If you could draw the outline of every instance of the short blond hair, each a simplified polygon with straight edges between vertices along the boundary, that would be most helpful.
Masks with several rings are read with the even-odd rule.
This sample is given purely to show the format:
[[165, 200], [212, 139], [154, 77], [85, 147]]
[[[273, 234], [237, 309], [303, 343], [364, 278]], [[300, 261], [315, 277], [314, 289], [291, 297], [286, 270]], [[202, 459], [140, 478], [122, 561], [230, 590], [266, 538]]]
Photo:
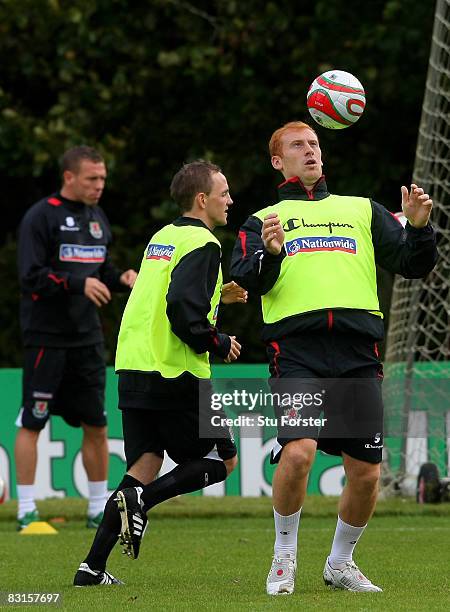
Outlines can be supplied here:
[[301, 121], [293, 121], [285, 124], [281, 127], [276, 130], [272, 135], [269, 142], [269, 148], [270, 156], [272, 157], [275, 155], [281, 155], [282, 151], [282, 145], [281, 140], [284, 134], [289, 131], [295, 129], [309, 129], [317, 135], [314, 129], [309, 125]]

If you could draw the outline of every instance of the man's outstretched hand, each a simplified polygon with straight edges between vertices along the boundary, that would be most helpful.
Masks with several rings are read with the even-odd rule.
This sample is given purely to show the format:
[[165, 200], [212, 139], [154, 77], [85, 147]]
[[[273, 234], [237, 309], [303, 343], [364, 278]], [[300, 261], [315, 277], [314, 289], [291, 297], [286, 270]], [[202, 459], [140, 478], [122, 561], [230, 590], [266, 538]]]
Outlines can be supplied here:
[[430, 214], [432, 209], [433, 203], [428, 194], [424, 193], [423, 189], [412, 183], [410, 192], [409, 193], [407, 187], [403, 186], [401, 187], [402, 199], [402, 210], [410, 225], [416, 228], [421, 228], [426, 226], [429, 220]]
[[280, 253], [284, 243], [285, 235], [284, 231], [277, 213], [270, 213], [264, 218], [261, 237], [265, 248], [270, 254], [275, 255], [281, 254]]

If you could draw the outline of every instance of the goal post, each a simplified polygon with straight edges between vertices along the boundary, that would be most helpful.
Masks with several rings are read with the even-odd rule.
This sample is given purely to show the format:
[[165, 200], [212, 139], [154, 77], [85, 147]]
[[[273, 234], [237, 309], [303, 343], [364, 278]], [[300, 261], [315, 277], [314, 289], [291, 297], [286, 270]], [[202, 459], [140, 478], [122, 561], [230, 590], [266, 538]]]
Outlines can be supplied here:
[[385, 407], [387, 440], [384, 482], [386, 486], [408, 493], [413, 492], [421, 463], [429, 462], [437, 463], [442, 477], [450, 473], [450, 228], [450, 0], [437, 0], [427, 76], [412, 181], [425, 189], [433, 200], [431, 221], [438, 234], [439, 260], [434, 270], [425, 279], [411, 280], [396, 277], [393, 289], [386, 346], [385, 369]]

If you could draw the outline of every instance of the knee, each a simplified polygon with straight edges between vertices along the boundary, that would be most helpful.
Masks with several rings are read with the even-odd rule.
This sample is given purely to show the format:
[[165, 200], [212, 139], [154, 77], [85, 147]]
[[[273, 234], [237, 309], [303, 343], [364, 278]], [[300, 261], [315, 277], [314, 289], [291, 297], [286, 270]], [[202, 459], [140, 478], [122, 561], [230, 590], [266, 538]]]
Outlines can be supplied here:
[[311, 468], [315, 454], [315, 448], [309, 446], [302, 443], [304, 441], [296, 440], [288, 443], [284, 448], [282, 454], [282, 458], [284, 462], [288, 462], [289, 466], [298, 474], [301, 475], [308, 474]]
[[236, 454], [235, 456], [229, 459], [225, 460], [224, 459], [224, 464], [227, 471], [227, 475], [228, 477], [231, 473], [236, 467], [238, 463], [238, 458]]
[[365, 468], [353, 471], [347, 478], [350, 484], [364, 492], [370, 493], [378, 489], [380, 477], [380, 465], [375, 465], [367, 464], [369, 465]]
[[107, 430], [106, 426], [99, 427], [86, 425], [82, 423], [83, 433], [85, 440], [91, 441], [97, 444], [106, 442], [107, 438]]
[[163, 457], [153, 452], [146, 452], [127, 470], [127, 475], [131, 476], [145, 485], [151, 483], [157, 476], [162, 466], [163, 461]]
[[36, 443], [39, 437], [41, 430], [32, 430], [22, 426], [22, 427], [19, 428], [17, 432], [16, 439], [24, 440], [31, 443]]

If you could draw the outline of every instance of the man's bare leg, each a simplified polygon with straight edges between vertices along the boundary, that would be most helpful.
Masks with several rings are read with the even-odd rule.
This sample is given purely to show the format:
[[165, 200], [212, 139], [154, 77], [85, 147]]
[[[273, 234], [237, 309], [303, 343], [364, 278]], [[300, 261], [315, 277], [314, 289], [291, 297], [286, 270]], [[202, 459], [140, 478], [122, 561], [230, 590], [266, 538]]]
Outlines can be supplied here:
[[17, 432], [15, 444], [15, 458], [17, 489], [18, 503], [18, 509], [17, 516], [19, 520], [29, 513], [36, 512], [34, 487], [37, 463], [37, 445], [40, 432], [28, 429], [24, 427], [20, 427]]

